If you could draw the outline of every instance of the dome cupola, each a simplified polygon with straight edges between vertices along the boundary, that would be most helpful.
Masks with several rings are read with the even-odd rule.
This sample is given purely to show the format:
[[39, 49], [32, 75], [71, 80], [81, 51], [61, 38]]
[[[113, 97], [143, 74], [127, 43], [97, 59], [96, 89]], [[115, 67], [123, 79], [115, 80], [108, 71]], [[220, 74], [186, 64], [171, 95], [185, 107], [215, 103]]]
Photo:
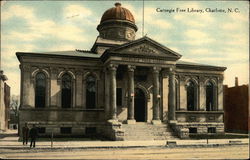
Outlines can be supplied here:
[[121, 3], [115, 3], [115, 7], [109, 8], [111, 9], [106, 10], [102, 16], [100, 23], [97, 28], [98, 32], [99, 30], [99, 35], [101, 38], [115, 40], [134, 40], [135, 38], [135, 33], [137, 30], [138, 29], [136, 25], [135, 26], [135, 21], [134, 17], [130, 11], [128, 9], [121, 7]]

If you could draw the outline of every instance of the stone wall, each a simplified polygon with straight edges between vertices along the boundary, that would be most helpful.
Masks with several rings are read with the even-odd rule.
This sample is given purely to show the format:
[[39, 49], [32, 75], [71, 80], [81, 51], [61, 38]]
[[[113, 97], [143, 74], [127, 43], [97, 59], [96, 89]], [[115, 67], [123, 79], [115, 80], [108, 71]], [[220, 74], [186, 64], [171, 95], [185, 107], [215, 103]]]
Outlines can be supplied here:
[[72, 129], [72, 135], [85, 135], [86, 126], [87, 127], [92, 127], [96, 128], [96, 132], [97, 134], [101, 134], [103, 129], [103, 125], [105, 121], [104, 112], [104, 110], [94, 110], [90, 111], [90, 110], [86, 111], [82, 110], [62, 109], [57, 110], [45, 109], [36, 110], [32, 109], [20, 109], [19, 114], [20, 127], [22, 128], [26, 122], [31, 125], [32, 124], [36, 124], [38, 128], [39, 127], [45, 127], [47, 132], [43, 134], [46, 135], [51, 134], [52, 130], [55, 135], [62, 135], [60, 132], [60, 127], [71, 127]]

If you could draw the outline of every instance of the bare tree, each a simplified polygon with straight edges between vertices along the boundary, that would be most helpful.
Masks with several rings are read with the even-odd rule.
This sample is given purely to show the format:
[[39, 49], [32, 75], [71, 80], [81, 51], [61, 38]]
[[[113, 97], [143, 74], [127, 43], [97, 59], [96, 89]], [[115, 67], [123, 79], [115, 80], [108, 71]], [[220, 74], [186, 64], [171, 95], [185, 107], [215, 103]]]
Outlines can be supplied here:
[[11, 97], [10, 108], [11, 112], [14, 112], [16, 117], [17, 115], [18, 117], [18, 111], [20, 103], [20, 96], [18, 95], [12, 95]]

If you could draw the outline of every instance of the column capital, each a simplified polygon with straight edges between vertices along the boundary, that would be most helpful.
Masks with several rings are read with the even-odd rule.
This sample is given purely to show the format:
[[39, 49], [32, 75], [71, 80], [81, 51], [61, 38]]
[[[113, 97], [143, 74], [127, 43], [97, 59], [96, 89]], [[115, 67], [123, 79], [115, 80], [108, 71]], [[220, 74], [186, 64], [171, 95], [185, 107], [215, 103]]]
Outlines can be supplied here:
[[158, 72], [162, 69], [159, 67], [153, 67], [152, 69], [153, 73], [160, 73]]
[[118, 65], [114, 64], [109, 64], [108, 67], [108, 69], [112, 71], [116, 71], [118, 67]]
[[171, 68], [168, 68], [168, 73], [171, 74], [175, 74], [175, 69], [173, 67], [169, 67]]
[[129, 65], [127, 67], [129, 72], [134, 72], [134, 70], [136, 67], [137, 66]]

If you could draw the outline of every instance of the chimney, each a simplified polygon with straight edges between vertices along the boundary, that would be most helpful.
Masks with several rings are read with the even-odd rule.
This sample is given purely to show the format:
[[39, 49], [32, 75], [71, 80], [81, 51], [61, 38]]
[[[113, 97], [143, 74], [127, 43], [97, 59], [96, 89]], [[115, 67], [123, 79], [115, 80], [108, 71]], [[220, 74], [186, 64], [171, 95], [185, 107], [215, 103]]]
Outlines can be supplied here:
[[235, 77], [235, 87], [238, 87], [238, 77]]

